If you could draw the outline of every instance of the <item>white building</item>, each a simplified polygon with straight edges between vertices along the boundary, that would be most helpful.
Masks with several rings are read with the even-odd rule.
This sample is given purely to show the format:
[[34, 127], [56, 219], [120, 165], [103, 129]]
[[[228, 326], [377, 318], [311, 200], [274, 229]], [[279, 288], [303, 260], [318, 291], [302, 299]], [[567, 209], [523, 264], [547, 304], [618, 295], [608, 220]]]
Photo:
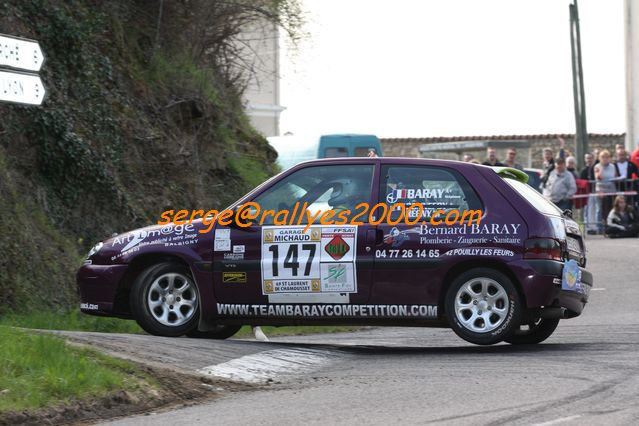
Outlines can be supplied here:
[[241, 45], [245, 52], [243, 67], [247, 67], [252, 70], [252, 75], [244, 94], [244, 99], [247, 113], [253, 126], [266, 137], [279, 135], [279, 128], [280, 114], [285, 108], [280, 105], [280, 68], [279, 29], [274, 23], [264, 22], [245, 31], [240, 40]]

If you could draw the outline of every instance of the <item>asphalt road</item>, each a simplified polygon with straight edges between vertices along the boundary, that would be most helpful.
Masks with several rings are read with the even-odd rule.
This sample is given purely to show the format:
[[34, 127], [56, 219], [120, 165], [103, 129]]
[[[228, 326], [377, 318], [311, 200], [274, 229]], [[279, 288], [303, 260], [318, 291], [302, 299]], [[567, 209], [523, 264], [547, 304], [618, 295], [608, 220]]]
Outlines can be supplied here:
[[190, 370], [238, 381], [261, 384], [253, 390], [231, 394], [204, 404], [171, 411], [121, 419], [111, 423], [120, 425], [163, 424], [364, 424], [413, 423], [471, 424], [638, 424], [639, 415], [639, 240], [614, 240], [595, 238], [588, 241], [589, 268], [595, 275], [595, 288], [583, 316], [562, 322], [554, 335], [543, 344], [529, 347], [515, 347], [505, 344], [488, 347], [473, 346], [461, 340], [450, 330], [410, 328], [377, 328], [349, 334], [280, 338], [268, 343], [232, 340], [222, 342], [192, 339], [161, 339], [148, 336], [73, 334], [73, 338], [152, 363]]

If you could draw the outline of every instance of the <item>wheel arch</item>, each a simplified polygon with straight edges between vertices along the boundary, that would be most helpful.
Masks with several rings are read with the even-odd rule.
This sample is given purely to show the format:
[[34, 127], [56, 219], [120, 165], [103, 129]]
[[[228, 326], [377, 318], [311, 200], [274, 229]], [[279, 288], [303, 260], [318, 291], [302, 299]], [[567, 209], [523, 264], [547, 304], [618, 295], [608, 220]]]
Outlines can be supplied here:
[[116, 290], [114, 305], [114, 311], [119, 315], [131, 318], [133, 317], [130, 306], [131, 289], [137, 277], [145, 270], [149, 267], [164, 262], [171, 262], [178, 263], [186, 267], [190, 270], [198, 290], [198, 300], [200, 300], [199, 287], [193, 271], [190, 264], [186, 260], [179, 256], [172, 254], [157, 252], [140, 254], [130, 261], [126, 272], [120, 281]]
[[523, 307], [527, 306], [525, 295], [521, 284], [515, 275], [506, 263], [491, 259], [471, 259], [457, 264], [449, 269], [444, 278], [438, 301], [438, 311], [441, 312], [442, 317], [445, 313], [445, 298], [449, 288], [453, 281], [460, 275], [468, 270], [476, 268], [490, 268], [502, 273], [508, 277], [515, 286], [519, 295]]

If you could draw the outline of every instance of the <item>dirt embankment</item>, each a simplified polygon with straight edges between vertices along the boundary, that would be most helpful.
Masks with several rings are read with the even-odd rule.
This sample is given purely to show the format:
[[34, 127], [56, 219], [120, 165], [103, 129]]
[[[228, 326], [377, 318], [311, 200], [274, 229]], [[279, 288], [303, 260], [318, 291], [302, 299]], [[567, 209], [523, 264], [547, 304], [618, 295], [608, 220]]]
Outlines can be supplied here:
[[[250, 22], [251, 3], [206, 1], [173, 2], [64, 0], [8, 0], [3, 2], [0, 24], [1, 32], [39, 40], [47, 59], [40, 73], [49, 94], [42, 107], [25, 107], [0, 103], [0, 213], [5, 229], [0, 235], [0, 315], [8, 310], [67, 308], [75, 301], [74, 274], [85, 252], [102, 238], [156, 221], [160, 212], [168, 208], [204, 209], [221, 208], [275, 172], [275, 153], [247, 121], [240, 95], [243, 80], [229, 67], [228, 47], [237, 31], [231, 24]], [[225, 13], [228, 19], [213, 19], [213, 14]], [[164, 8], [158, 21], [159, 5]], [[264, 3], [281, 5], [287, 1]]]
[[219, 397], [224, 394], [252, 389], [253, 386], [211, 379], [193, 374], [135, 363], [141, 373], [149, 377], [154, 383], [147, 389], [134, 392], [116, 391], [102, 397], [69, 402], [37, 410], [25, 410], [0, 414], [0, 425], [39, 425], [48, 424], [55, 425], [80, 424], [144, 413], [152, 411], [173, 409], [183, 406], [188, 406]]

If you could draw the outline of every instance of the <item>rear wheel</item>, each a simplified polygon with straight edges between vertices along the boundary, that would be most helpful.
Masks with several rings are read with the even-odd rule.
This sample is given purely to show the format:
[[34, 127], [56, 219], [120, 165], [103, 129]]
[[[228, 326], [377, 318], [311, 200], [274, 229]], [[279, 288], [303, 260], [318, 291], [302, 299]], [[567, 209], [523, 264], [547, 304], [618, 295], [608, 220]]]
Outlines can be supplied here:
[[541, 318], [529, 324], [521, 325], [512, 335], [505, 339], [506, 342], [516, 345], [519, 344], [537, 344], [542, 342], [552, 335], [559, 323], [559, 319], [543, 319]]
[[131, 308], [136, 320], [141, 327], [150, 334], [171, 337], [181, 336], [196, 328], [199, 317], [199, 304], [197, 287], [187, 266], [172, 262], [166, 262], [149, 267], [136, 278], [131, 291]]
[[521, 313], [520, 298], [516, 288], [509, 278], [500, 272], [489, 268], [475, 268], [463, 273], [456, 278], [448, 289], [446, 297], [446, 313], [451, 327], [460, 337], [469, 342], [481, 345], [491, 345], [502, 341], [509, 336], [520, 322]]
[[229, 338], [236, 334], [242, 327], [238, 325], [217, 325], [214, 329], [206, 331], [201, 331], [197, 330], [197, 328], [187, 333], [188, 337], [198, 338], [202, 338], [217, 339], [221, 340]]

